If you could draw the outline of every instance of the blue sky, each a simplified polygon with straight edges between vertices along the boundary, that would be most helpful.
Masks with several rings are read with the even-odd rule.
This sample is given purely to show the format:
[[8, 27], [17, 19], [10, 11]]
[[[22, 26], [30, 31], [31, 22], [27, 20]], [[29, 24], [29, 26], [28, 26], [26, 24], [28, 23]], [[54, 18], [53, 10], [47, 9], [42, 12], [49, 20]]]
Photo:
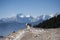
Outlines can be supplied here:
[[0, 18], [10, 17], [20, 13], [23, 13], [25, 15], [30, 14], [28, 15], [37, 16], [45, 14], [53, 14], [57, 12], [60, 12], [60, 0], [0, 0]]

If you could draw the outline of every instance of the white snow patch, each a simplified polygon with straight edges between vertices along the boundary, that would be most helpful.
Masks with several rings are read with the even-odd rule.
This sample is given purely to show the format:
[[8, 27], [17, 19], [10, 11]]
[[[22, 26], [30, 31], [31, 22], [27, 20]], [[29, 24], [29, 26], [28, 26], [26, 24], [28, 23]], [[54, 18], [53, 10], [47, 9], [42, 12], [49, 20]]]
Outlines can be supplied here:
[[54, 15], [52, 14], [49, 16], [54, 17]]
[[25, 16], [23, 15], [19, 16], [22, 18]]
[[45, 20], [45, 15], [43, 15], [43, 20]]
[[26, 15], [26, 17], [30, 17], [30, 15]]

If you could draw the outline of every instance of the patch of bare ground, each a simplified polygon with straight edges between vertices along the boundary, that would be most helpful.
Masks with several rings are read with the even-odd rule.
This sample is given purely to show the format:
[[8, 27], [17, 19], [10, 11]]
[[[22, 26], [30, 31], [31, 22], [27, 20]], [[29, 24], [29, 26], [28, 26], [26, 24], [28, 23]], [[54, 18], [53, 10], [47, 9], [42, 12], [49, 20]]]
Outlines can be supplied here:
[[[25, 36], [24, 37], [23, 36], [21, 40], [60, 40], [60, 28], [56, 28], [56, 29], [41, 29], [41, 30], [39, 30], [37, 29], [37, 31], [36, 31], [36, 29], [35, 30], [33, 29], [32, 31], [34, 32], [29, 32], [25, 34]], [[43, 30], [43, 31], [42, 31]], [[34, 31], [35, 31], [35, 32]], [[38, 32], [37, 31], [38, 31]], [[36, 33], [37, 32], [37, 33]]]
[[[41, 29], [31, 28], [30, 30], [24, 29], [26, 30], [19, 31], [15, 33], [10, 34], [7, 38], [6, 40], [56, 40], [60, 40], [60, 28], [52, 29]], [[21, 33], [22, 33], [22, 34], [21, 35]], [[10, 38], [11, 39], [9, 39], [9, 38]]]

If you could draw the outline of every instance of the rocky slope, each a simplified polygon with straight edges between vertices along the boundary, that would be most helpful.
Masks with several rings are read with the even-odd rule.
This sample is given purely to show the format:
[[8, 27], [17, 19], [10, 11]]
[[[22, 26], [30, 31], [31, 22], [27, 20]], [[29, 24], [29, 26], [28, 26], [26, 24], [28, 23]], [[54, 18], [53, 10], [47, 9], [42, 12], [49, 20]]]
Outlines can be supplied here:
[[1, 39], [4, 40], [60, 40], [60, 28], [56, 29], [58, 28], [54, 29], [43, 29], [39, 28], [41, 29], [36, 28], [32, 28], [30, 29], [26, 29], [20, 30], [14, 33], [12, 33], [5, 38]]

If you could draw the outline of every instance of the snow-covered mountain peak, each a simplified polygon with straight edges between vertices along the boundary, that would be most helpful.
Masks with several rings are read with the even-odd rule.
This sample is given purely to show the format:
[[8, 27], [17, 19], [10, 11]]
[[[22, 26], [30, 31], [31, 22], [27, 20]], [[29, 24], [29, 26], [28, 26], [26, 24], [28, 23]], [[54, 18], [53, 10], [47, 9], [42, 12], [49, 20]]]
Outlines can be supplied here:
[[53, 16], [55, 15], [51, 14], [48, 16], [55, 17]]
[[30, 15], [26, 15], [26, 17], [30, 17]]
[[57, 15], [60, 15], [60, 13], [58, 12], [55, 14], [53, 15], [57, 17]]
[[48, 16], [44, 14], [44, 15], [41, 16], [44, 21], [46, 16]]
[[17, 14], [18, 17], [24, 18], [26, 16], [22, 14]]
[[26, 16], [22, 15], [20, 17], [22, 18]]

